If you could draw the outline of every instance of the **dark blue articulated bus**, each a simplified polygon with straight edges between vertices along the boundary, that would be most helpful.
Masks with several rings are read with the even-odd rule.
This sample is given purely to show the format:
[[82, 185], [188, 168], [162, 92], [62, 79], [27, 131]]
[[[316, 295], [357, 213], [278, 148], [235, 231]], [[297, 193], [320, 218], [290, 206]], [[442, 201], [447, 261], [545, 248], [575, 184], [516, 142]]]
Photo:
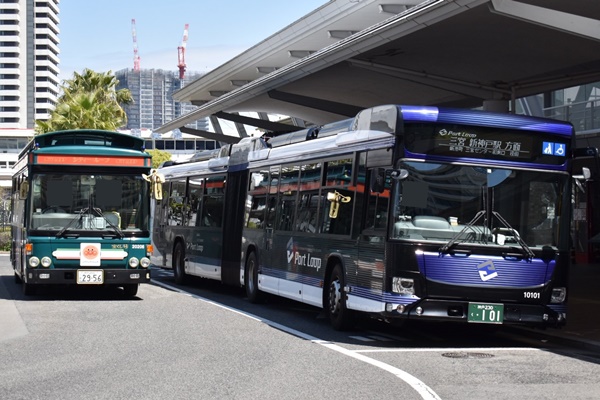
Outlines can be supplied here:
[[165, 178], [163, 201], [157, 203], [153, 235], [160, 265], [173, 268], [178, 283], [193, 275], [245, 287], [249, 299], [257, 302], [265, 292], [324, 308], [336, 330], [351, 327], [357, 311], [392, 322], [406, 319], [537, 326], [560, 326], [566, 322], [567, 280], [570, 262], [571, 174], [573, 128], [569, 123], [523, 116], [422, 106], [384, 105], [361, 111], [355, 118], [270, 138], [245, 138], [208, 158], [164, 166], [159, 171]]

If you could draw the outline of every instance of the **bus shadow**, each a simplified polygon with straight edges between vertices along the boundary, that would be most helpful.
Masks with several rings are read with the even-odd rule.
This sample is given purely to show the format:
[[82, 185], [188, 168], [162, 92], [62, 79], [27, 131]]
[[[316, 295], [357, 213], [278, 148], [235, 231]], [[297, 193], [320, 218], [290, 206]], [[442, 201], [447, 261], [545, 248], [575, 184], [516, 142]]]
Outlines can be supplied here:
[[0, 275], [0, 299], [26, 301], [62, 301], [66, 300], [77, 301], [119, 301], [128, 300], [137, 301], [142, 300], [139, 296], [128, 297], [122, 288], [114, 286], [95, 286], [89, 285], [84, 287], [75, 285], [41, 285], [37, 288], [34, 295], [24, 295], [22, 292], [22, 284], [16, 282], [14, 276]]
[[[400, 324], [393, 324], [362, 315], [356, 318], [356, 323], [352, 329], [347, 331], [337, 331], [332, 328], [323, 310], [306, 304], [273, 295], [263, 294], [263, 300], [258, 304], [249, 303], [243, 288], [224, 285], [217, 281], [189, 276], [185, 286], [176, 285], [173, 278], [166, 274], [161, 279], [164, 283], [191, 293], [201, 298], [247, 313], [280, 330], [296, 336], [295, 331], [305, 334], [305, 338], [311, 336], [323, 341], [351, 346], [359, 346], [391, 350], [396, 349], [426, 348], [434, 350], [438, 349], [449, 357], [475, 358], [489, 356], [497, 348], [533, 348], [600, 365], [600, 355], [586, 350], [565, 346], [552, 342], [542, 329], [539, 333], [521, 332], [519, 328], [500, 325], [425, 322], [421, 321], [406, 321]], [[278, 325], [286, 328], [281, 330]]]

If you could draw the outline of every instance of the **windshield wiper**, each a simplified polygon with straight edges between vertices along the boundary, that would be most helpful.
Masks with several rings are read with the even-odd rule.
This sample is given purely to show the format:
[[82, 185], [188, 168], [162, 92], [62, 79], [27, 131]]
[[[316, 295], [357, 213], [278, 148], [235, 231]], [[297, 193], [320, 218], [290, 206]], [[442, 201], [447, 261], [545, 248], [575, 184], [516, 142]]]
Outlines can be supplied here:
[[104, 219], [117, 234], [119, 238], [123, 238], [124, 234], [122, 230], [107, 218], [106, 217], [99, 208], [95, 207], [91, 209], [100, 217]]
[[74, 222], [79, 221], [80, 221], [84, 213], [88, 211], [88, 208], [85, 208], [80, 211], [78, 215], [72, 219], [69, 223], [58, 232], [55, 237], [59, 237], [63, 236], [66, 231], [72, 226]]
[[532, 259], [536, 256], [533, 252], [520, 236], [518, 232], [496, 211], [492, 211], [492, 213], [504, 226], [512, 232], [514, 238], [521, 247], [528, 261]]
[[471, 221], [466, 224], [461, 231], [460, 231], [455, 235], [443, 246], [439, 250], [440, 254], [447, 254], [450, 249], [453, 246], [457, 243], [461, 235], [469, 229], [472, 229], [473, 225], [483, 216], [485, 215], [485, 210], [479, 210], [476, 214]]
[[116, 233], [119, 238], [123, 238], [124, 234], [117, 226], [108, 219], [107, 219], [99, 208], [91, 207], [93, 208], [86, 207], [81, 210], [78, 215], [74, 218], [63, 228], [56, 234], [56, 237], [62, 237], [68, 229], [71, 228], [75, 221], [80, 221], [85, 213], [90, 212], [104, 219], [108, 224]]

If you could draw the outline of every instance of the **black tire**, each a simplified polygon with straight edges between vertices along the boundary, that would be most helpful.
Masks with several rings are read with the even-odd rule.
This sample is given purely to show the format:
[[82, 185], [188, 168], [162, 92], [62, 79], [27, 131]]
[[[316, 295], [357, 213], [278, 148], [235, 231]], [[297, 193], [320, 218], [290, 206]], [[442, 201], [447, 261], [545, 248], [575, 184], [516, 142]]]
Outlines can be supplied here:
[[22, 284], [22, 282], [23, 282], [21, 278], [17, 273], [15, 270], [14, 275], [15, 283], [18, 284]]
[[173, 269], [175, 282], [176, 284], [185, 285], [188, 279], [187, 275], [185, 271], [185, 252], [182, 243], [177, 243], [173, 255]]
[[346, 307], [346, 294], [344, 293], [345, 281], [343, 270], [341, 264], [337, 263], [334, 267], [330, 276], [326, 289], [326, 301], [324, 307], [333, 328], [340, 331], [351, 329], [354, 325], [354, 313]]
[[138, 291], [139, 285], [140, 284], [127, 284], [123, 286], [124, 293], [126, 298], [132, 298], [136, 296]]
[[251, 303], [260, 303], [263, 299], [263, 295], [258, 286], [258, 263], [256, 255], [254, 252], [250, 252], [248, 255], [245, 266], [245, 288], [248, 299]]

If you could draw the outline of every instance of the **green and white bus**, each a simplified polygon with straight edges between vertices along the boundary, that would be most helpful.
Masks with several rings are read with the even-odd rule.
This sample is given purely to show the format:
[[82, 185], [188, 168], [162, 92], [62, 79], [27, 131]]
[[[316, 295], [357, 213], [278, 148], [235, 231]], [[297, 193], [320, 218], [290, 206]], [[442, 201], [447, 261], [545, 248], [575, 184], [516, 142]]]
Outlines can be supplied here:
[[22, 285], [25, 295], [33, 295], [41, 285], [65, 284], [103, 286], [113, 285], [123, 287], [126, 295], [132, 297], [137, 294], [139, 283], [150, 282], [150, 256], [152, 252], [150, 234], [150, 199], [148, 178], [152, 157], [144, 151], [144, 141], [140, 138], [115, 132], [96, 130], [69, 130], [37, 135], [20, 154], [12, 181], [12, 246], [10, 255], [16, 281]]
[[270, 138], [245, 138], [208, 159], [168, 165], [158, 169], [165, 179], [163, 199], [156, 207], [153, 235], [159, 265], [173, 268], [176, 282], [183, 283], [189, 274], [245, 287], [249, 300], [258, 301], [265, 292], [324, 308], [336, 330], [350, 327], [357, 311], [391, 322], [408, 319], [558, 327], [566, 322], [567, 282], [570, 261], [571, 175], [573, 128], [569, 123], [523, 116], [422, 106], [386, 105], [363, 110], [353, 119]]

